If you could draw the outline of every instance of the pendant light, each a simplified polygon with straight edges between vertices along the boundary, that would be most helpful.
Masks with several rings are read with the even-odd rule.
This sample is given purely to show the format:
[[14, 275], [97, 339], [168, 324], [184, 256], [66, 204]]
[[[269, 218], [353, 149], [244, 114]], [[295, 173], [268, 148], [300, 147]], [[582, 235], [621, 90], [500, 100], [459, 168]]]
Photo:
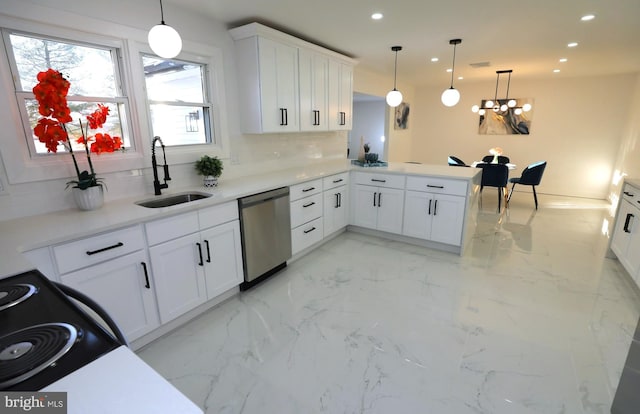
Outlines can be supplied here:
[[397, 67], [397, 52], [403, 49], [401, 46], [391, 46], [391, 50], [395, 52], [395, 57], [394, 80], [394, 86], [393, 90], [389, 92], [386, 96], [386, 100], [387, 104], [391, 107], [395, 107], [399, 106], [402, 102], [403, 98], [402, 93], [396, 89]]
[[460, 39], [451, 39], [448, 43], [454, 46], [453, 61], [451, 73], [451, 86], [442, 93], [441, 98], [442, 103], [446, 106], [449, 107], [455, 106], [460, 100], [460, 92], [453, 87], [454, 72], [455, 66], [455, 56], [456, 46], [463, 41]]
[[163, 58], [172, 58], [178, 55], [182, 48], [182, 41], [178, 32], [172, 27], [165, 24], [164, 19], [162, 3], [162, 0], [160, 0], [161, 19], [161, 23], [153, 27], [148, 34], [148, 41], [150, 46], [154, 53]]
[[[473, 113], [478, 113], [480, 116], [485, 115], [486, 111], [490, 109], [497, 113], [498, 111], [503, 113], [511, 109], [517, 116], [532, 109], [532, 104], [526, 103], [521, 106], [517, 106], [517, 101], [514, 99], [509, 99], [509, 92], [511, 73], [514, 71], [510, 69], [508, 70], [502, 70], [496, 71], [497, 76], [494, 100], [489, 99], [484, 101], [484, 108], [474, 104], [471, 109]], [[497, 98], [500, 76], [502, 74], [508, 74], [508, 80], [506, 92], [506, 97], [502, 99], [503, 103]]]

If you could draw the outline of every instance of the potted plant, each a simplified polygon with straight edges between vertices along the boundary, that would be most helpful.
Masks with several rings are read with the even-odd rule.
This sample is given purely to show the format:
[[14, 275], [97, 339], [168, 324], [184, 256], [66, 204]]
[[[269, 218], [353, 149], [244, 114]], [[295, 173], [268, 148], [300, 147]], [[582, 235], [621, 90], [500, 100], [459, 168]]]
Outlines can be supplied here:
[[[109, 110], [107, 106], [98, 103], [95, 111], [86, 116], [86, 122], [79, 121], [79, 131], [74, 131], [70, 124], [72, 120], [71, 113], [67, 99], [70, 83], [60, 72], [52, 69], [38, 73], [37, 78], [38, 82], [34, 88], [33, 92], [38, 103], [38, 111], [41, 116], [34, 128], [34, 133], [42, 143], [46, 145], [48, 152], [57, 153], [59, 145], [63, 146], [66, 151], [71, 155], [76, 173], [78, 179], [67, 182], [67, 188], [72, 187], [73, 195], [78, 207], [83, 210], [92, 210], [102, 206], [104, 181], [96, 176], [91, 158], [91, 154], [111, 153], [119, 149], [124, 149], [122, 139], [117, 136], [112, 136], [105, 132], [98, 132], [89, 136], [89, 130], [101, 130], [107, 121]], [[80, 171], [74, 150], [75, 145], [82, 149], [86, 156], [89, 170]]]
[[218, 185], [217, 179], [222, 173], [223, 168], [223, 164], [221, 160], [216, 157], [212, 157], [205, 155], [195, 162], [195, 168], [198, 174], [204, 176], [204, 187], [214, 187]]

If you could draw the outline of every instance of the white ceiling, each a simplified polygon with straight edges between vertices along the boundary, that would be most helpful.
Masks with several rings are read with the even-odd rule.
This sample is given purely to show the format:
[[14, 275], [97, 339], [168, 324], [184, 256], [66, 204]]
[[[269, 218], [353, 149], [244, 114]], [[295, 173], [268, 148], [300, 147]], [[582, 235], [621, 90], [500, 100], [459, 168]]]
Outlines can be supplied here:
[[[193, 9], [233, 27], [246, 23], [257, 21], [353, 57], [364, 67], [372, 71], [393, 75], [394, 54], [389, 47], [400, 44], [404, 48], [398, 55], [398, 80], [409, 81], [417, 85], [449, 85], [451, 75], [445, 72], [452, 62], [453, 46], [449, 45], [449, 39], [462, 38], [462, 43], [457, 46], [455, 75], [465, 79], [453, 81], [456, 86], [463, 82], [496, 78], [496, 70], [513, 69], [513, 78], [550, 78], [640, 72], [640, 0], [395, 0], [165, 0], [165, 6]], [[374, 11], [385, 14], [381, 21], [374, 21], [369, 17]], [[588, 22], [579, 21], [584, 14], [595, 14], [596, 18]], [[473, 68], [470, 63], [490, 62], [489, 67]], [[578, 47], [570, 49], [565, 46], [572, 41], [579, 42]], [[441, 59], [436, 63], [429, 62], [433, 56]], [[567, 63], [558, 63], [562, 57], [569, 59]], [[561, 69], [561, 73], [551, 73], [556, 68]]]

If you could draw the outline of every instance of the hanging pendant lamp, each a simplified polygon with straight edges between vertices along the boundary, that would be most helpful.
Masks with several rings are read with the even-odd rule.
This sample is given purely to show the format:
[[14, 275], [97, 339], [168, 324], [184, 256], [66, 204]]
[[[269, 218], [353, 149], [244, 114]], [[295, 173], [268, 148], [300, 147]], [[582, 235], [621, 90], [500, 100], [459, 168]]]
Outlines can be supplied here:
[[455, 66], [455, 56], [456, 46], [463, 41], [460, 39], [451, 39], [448, 43], [454, 46], [453, 61], [451, 73], [451, 86], [442, 93], [441, 98], [442, 103], [446, 106], [449, 107], [455, 106], [460, 100], [460, 92], [453, 87], [454, 72]]
[[154, 26], [148, 33], [148, 41], [151, 48], [158, 56], [165, 58], [173, 58], [179, 54], [182, 48], [182, 41], [178, 32], [172, 27], [165, 24], [163, 13], [162, 0], [160, 0], [161, 20], [160, 24]]
[[391, 107], [395, 107], [399, 106], [402, 102], [403, 98], [402, 93], [396, 89], [397, 67], [397, 52], [403, 49], [401, 46], [391, 46], [391, 50], [395, 52], [395, 57], [394, 80], [394, 87], [386, 96], [386, 100], [387, 104]]

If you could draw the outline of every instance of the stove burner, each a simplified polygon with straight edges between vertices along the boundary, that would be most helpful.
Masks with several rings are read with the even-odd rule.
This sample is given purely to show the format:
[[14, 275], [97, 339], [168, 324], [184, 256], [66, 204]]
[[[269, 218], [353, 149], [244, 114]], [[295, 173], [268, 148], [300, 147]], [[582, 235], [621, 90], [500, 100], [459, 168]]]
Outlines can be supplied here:
[[37, 290], [36, 287], [30, 284], [17, 284], [0, 288], [0, 311], [1, 311], [10, 307], [18, 304], [24, 301], [34, 294]]
[[33, 326], [14, 332], [0, 338], [0, 390], [19, 383], [33, 376], [53, 364], [70, 350], [78, 337], [78, 330], [72, 325], [65, 323], [49, 323]]

